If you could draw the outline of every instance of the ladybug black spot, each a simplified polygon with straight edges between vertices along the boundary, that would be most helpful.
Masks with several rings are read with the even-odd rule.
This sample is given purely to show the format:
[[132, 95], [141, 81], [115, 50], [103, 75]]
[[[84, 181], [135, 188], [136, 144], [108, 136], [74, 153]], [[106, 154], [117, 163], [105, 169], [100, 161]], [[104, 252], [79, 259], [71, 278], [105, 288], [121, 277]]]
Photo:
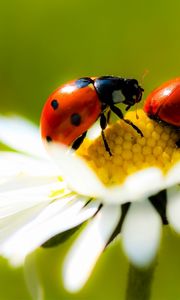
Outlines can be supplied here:
[[81, 122], [81, 116], [77, 113], [75, 113], [71, 115], [71, 124], [75, 126], [79, 126]]
[[46, 139], [48, 143], [52, 142], [52, 138], [50, 136], [46, 136]]
[[51, 105], [54, 110], [56, 110], [58, 108], [59, 104], [57, 100], [55, 99], [51, 101]]

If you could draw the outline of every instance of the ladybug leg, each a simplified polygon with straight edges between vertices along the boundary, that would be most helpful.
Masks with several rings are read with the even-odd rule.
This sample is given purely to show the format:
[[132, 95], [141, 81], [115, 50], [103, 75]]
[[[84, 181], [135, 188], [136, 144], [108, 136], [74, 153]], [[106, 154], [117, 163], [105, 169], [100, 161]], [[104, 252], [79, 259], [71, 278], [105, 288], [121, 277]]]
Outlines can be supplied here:
[[107, 124], [107, 120], [104, 114], [101, 114], [100, 117], [100, 124], [102, 131], [101, 129], [101, 133], [104, 144], [106, 151], [110, 154], [108, 155], [112, 156], [112, 154], [108, 144], [104, 133], [104, 129], [106, 128]]
[[102, 129], [101, 133], [104, 144], [106, 151], [110, 154], [108, 155], [112, 156], [112, 154], [108, 144], [106, 140], [106, 138], [103, 130]]
[[86, 137], [87, 131], [85, 131], [81, 136], [74, 141], [72, 145], [72, 149], [77, 150], [80, 146], [82, 143], [85, 137]]
[[180, 138], [176, 143], [176, 147], [179, 148], [180, 148]]
[[131, 105], [128, 105], [125, 109], [127, 112], [131, 107]]
[[113, 111], [120, 119], [124, 119], [122, 111], [117, 107], [113, 105], [110, 106], [111, 111]]
[[114, 106], [110, 106], [110, 109], [121, 119], [126, 123], [131, 126], [131, 127], [137, 131], [137, 133], [141, 135], [141, 137], [143, 137], [143, 133], [141, 131], [134, 123], [127, 119], [124, 119], [123, 113], [122, 112], [118, 107]]
[[137, 133], [141, 135], [142, 138], [144, 136], [141, 130], [133, 123], [129, 120], [127, 119], [123, 119], [124, 121], [125, 122], [130, 125], [133, 129], [135, 129]]

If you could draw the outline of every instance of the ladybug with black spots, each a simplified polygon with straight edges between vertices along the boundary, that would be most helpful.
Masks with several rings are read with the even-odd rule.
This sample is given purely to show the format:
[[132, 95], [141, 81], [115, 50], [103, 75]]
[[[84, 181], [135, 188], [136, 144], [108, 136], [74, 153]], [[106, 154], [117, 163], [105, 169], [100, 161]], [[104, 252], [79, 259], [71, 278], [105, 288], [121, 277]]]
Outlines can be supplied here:
[[[156, 121], [165, 125], [165, 126], [169, 126], [173, 127], [176, 131], [180, 131], [180, 77], [179, 77], [172, 80], [166, 82], [152, 92], [147, 98], [145, 102], [144, 109], [144, 110], [150, 118], [155, 120]], [[180, 146], [180, 139], [179, 139], [176, 144], [179, 148]]]
[[85, 137], [88, 130], [96, 121], [99, 117], [100, 122], [102, 137], [106, 151], [108, 151], [109, 155], [112, 155], [111, 151], [105, 137], [104, 131], [109, 121], [110, 112], [115, 113], [118, 117], [131, 126], [142, 136], [143, 135], [139, 128], [133, 124], [130, 120], [124, 119], [122, 111], [115, 104], [122, 103], [126, 105], [126, 110], [141, 100], [143, 89], [138, 83], [137, 79], [127, 79], [111, 76], [103, 76], [101, 77], [86, 77], [75, 80], [61, 86], [50, 95], [43, 109], [41, 119], [41, 132], [43, 140], [48, 143], [55, 142], [70, 146], [75, 150], [79, 148]]

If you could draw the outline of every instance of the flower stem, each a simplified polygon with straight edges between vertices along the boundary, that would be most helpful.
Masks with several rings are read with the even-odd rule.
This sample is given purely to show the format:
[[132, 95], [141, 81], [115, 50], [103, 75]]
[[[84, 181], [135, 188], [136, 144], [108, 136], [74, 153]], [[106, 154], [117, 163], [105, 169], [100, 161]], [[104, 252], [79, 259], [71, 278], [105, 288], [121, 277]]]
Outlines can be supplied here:
[[128, 280], [125, 299], [128, 300], [137, 300], [135, 299], [142, 300], [149, 300], [151, 295], [151, 288], [154, 276], [154, 273], [156, 265], [155, 262], [152, 266], [147, 269], [139, 269], [132, 265], [129, 266], [128, 276]]

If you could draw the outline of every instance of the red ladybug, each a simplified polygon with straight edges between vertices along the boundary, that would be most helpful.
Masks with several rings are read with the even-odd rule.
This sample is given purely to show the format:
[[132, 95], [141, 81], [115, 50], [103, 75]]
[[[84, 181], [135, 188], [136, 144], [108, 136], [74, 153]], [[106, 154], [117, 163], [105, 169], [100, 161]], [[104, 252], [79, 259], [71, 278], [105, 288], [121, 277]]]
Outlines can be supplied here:
[[[147, 98], [144, 106], [144, 110], [148, 115], [151, 118], [157, 121], [173, 127], [177, 130], [180, 130], [180, 77], [177, 78], [169, 81], [163, 84], [158, 88], [153, 91]], [[179, 141], [180, 143], [180, 139], [177, 143], [178, 146], [180, 146]]]
[[127, 105], [126, 110], [141, 100], [143, 90], [139, 85], [137, 80], [133, 79], [127, 79], [111, 76], [101, 76], [103, 77], [92, 78], [86, 77], [73, 81], [61, 86], [50, 95], [43, 109], [41, 119], [41, 128], [42, 138], [47, 142], [58, 142], [70, 146], [74, 149], [78, 149], [85, 137], [88, 129], [92, 126], [97, 119], [100, 118], [100, 124], [102, 131], [102, 136], [106, 150], [112, 155], [104, 134], [104, 129], [106, 128], [108, 121], [108, 117], [105, 112], [112, 111], [120, 118], [130, 125], [142, 136], [142, 132], [129, 120], [124, 119], [121, 110], [114, 104], [121, 103]]

